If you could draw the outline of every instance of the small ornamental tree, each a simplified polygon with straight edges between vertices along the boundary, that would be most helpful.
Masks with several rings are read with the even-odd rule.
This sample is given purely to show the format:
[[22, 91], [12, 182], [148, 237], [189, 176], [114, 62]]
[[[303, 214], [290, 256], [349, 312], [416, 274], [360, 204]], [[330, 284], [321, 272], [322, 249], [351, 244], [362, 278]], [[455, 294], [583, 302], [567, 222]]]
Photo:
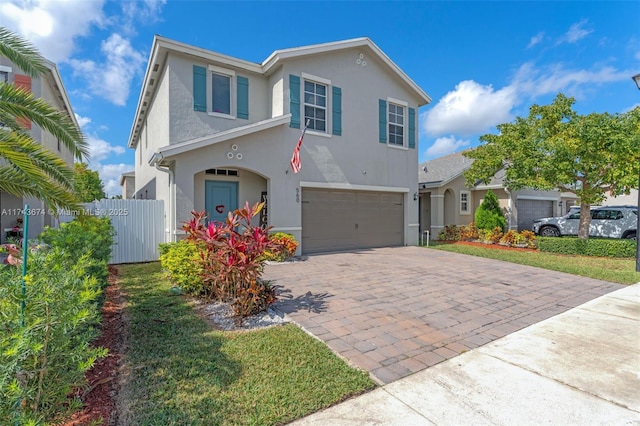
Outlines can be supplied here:
[[504, 231], [506, 222], [503, 214], [496, 196], [491, 190], [488, 190], [482, 203], [476, 211], [475, 214], [475, 224], [478, 229], [491, 230], [495, 229], [497, 227]]
[[206, 296], [216, 300], [230, 302], [235, 314], [244, 317], [263, 311], [276, 300], [275, 291], [268, 283], [260, 279], [265, 263], [265, 252], [275, 252], [278, 248], [269, 236], [269, 228], [262, 228], [251, 224], [251, 219], [258, 214], [265, 203], [257, 203], [251, 208], [247, 202], [244, 207], [229, 213], [225, 222], [212, 221], [205, 225], [206, 212], [192, 212], [193, 219], [182, 227], [188, 234], [188, 240], [195, 242], [200, 249], [199, 260]]

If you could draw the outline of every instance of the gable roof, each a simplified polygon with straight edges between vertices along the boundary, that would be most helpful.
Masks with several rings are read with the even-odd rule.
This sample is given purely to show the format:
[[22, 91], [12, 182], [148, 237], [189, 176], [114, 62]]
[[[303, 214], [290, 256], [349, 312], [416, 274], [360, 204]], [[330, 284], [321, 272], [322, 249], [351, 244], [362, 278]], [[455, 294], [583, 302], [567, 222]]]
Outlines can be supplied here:
[[419, 164], [419, 169], [418, 180], [420, 188], [435, 187], [440, 187], [461, 176], [471, 165], [473, 160], [463, 156], [463, 152], [459, 152], [442, 157]]
[[129, 148], [135, 148], [135, 141], [141, 128], [148, 104], [153, 98], [157, 85], [155, 83], [160, 75], [169, 52], [176, 52], [200, 58], [207, 61], [219, 63], [236, 69], [240, 69], [250, 73], [266, 76], [273, 70], [277, 69], [277, 65], [290, 59], [313, 55], [323, 54], [329, 52], [357, 47], [367, 48], [372, 52], [405, 84], [414, 92], [421, 102], [418, 106], [426, 105], [431, 101], [430, 97], [393, 62], [388, 56], [367, 37], [358, 38], [280, 50], [276, 50], [260, 64], [232, 57], [156, 35], [155, 35], [137, 105], [128, 143]]

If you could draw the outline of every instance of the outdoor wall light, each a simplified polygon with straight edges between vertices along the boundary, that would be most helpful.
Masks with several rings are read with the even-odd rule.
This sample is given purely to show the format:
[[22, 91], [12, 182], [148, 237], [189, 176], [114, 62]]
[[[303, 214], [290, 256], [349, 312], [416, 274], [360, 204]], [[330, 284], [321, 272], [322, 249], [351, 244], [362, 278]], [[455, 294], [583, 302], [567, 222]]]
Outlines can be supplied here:
[[413, 196], [413, 200], [416, 201], [418, 200], [418, 192], [415, 192]]

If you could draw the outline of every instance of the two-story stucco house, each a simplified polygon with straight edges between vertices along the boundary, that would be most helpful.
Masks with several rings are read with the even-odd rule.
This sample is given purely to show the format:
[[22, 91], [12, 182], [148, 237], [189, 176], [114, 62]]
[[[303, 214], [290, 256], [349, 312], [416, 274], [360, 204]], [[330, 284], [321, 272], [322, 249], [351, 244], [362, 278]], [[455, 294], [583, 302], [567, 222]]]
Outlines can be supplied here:
[[[0, 55], [0, 82], [15, 85], [33, 93], [35, 97], [43, 99], [53, 106], [67, 113], [77, 126], [77, 123], [72, 108], [56, 64], [45, 60], [47, 70], [40, 78], [32, 78], [24, 73], [20, 68], [6, 58]], [[22, 218], [25, 204], [29, 205], [30, 210], [29, 221], [29, 233], [28, 238], [36, 238], [43, 230], [45, 226], [53, 224], [56, 218], [42, 201], [32, 198], [20, 198], [7, 193], [0, 192], [0, 242], [6, 242], [8, 236], [20, 236], [15, 230], [18, 218]], [[50, 151], [59, 155], [69, 166], [73, 167], [73, 154], [55, 137], [31, 122], [23, 121], [23, 125], [28, 129], [33, 139], [38, 141]]]
[[[418, 182], [416, 174], [418, 163], [418, 108], [430, 102], [430, 97], [367, 37], [275, 51], [261, 63], [250, 62], [156, 36], [154, 40], [128, 144], [135, 149], [135, 198], [164, 200], [167, 242], [180, 238], [182, 224], [190, 219], [192, 210], [206, 210], [211, 219], [219, 220], [246, 201], [252, 204], [264, 199], [268, 203], [258, 221], [296, 236], [302, 253], [398, 245], [412, 245], [418, 242]], [[295, 174], [290, 166], [293, 150], [307, 121], [308, 126], [300, 152], [302, 168]]]

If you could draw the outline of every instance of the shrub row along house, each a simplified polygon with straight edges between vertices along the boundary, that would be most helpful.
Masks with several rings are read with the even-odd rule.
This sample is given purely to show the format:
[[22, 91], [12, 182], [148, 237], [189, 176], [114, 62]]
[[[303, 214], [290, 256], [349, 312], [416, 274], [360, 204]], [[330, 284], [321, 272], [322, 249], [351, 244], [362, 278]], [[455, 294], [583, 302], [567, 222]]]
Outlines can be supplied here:
[[[123, 176], [122, 183], [130, 187], [135, 182], [134, 198], [164, 200], [166, 242], [182, 238], [182, 224], [191, 218], [191, 210], [206, 211], [211, 219], [219, 220], [246, 201], [252, 204], [262, 199], [268, 202], [259, 220], [279, 231], [292, 233], [300, 243], [299, 252], [305, 253], [384, 246], [417, 244], [419, 231], [416, 170], [418, 163], [418, 108], [430, 102], [430, 97], [367, 37], [276, 51], [261, 63], [253, 63], [156, 36], [154, 40], [128, 144], [135, 152], [135, 175]], [[307, 122], [308, 126], [300, 152], [302, 170], [294, 174], [290, 165], [293, 150]]]
[[[65, 112], [78, 127], [72, 108], [57, 67], [54, 63], [44, 60], [47, 70], [40, 78], [33, 78], [25, 74], [18, 66], [0, 55], [0, 84], [10, 84], [32, 93], [37, 98], [41, 98], [54, 107]], [[0, 243], [7, 243], [7, 237], [20, 237], [22, 233], [22, 225], [19, 221], [23, 218], [25, 204], [29, 205], [30, 209], [29, 220], [29, 233], [28, 238], [36, 238], [46, 226], [55, 224], [56, 220], [51, 210], [43, 201], [28, 197], [22, 198], [0, 191]], [[50, 151], [57, 154], [73, 169], [74, 156], [69, 149], [50, 133], [28, 121], [22, 119], [21, 124], [27, 129], [34, 140], [39, 142]]]

